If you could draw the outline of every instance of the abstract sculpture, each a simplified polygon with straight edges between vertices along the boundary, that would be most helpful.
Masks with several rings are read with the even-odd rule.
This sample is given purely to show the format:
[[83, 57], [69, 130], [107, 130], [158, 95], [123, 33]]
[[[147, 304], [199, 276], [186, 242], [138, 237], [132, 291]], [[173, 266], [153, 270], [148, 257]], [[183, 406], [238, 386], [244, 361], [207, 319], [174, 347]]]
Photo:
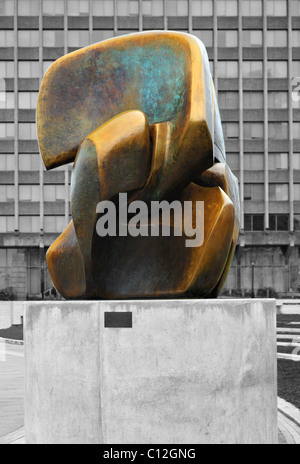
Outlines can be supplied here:
[[[225, 148], [219, 111], [205, 48], [196, 37], [181, 33], [156, 31], [136, 34], [111, 39], [64, 56], [52, 65], [44, 78], [40, 91], [38, 105], [38, 132], [41, 155], [48, 170], [74, 161], [71, 189], [71, 207], [73, 220], [65, 231], [49, 249], [47, 259], [51, 278], [59, 293], [66, 298], [108, 298], [173, 297], [184, 296], [217, 297], [224, 285], [234, 253], [239, 231], [239, 197], [237, 181], [226, 164]], [[186, 237], [176, 235], [175, 214], [171, 219], [174, 234], [170, 236], [115, 236], [99, 237], [95, 230], [98, 218], [97, 205], [106, 199], [117, 203], [119, 193], [128, 193], [128, 202], [141, 201], [146, 203], [166, 201], [193, 202], [204, 201], [204, 241], [201, 246], [188, 248], [185, 244]], [[140, 227], [150, 227], [151, 218], [146, 218]]]

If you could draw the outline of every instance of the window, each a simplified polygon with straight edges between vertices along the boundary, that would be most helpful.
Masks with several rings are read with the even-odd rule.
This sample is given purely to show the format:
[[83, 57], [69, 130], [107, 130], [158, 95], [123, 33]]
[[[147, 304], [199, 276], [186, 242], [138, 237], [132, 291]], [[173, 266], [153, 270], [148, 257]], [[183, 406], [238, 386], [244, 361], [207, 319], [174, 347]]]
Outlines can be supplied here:
[[287, 61], [268, 61], [268, 77], [271, 78], [287, 78], [288, 72], [288, 65]]
[[227, 1], [221, 0], [217, 0], [217, 12], [218, 16], [237, 16], [238, 12], [238, 0], [225, 0]]
[[218, 62], [218, 71], [219, 77], [224, 78], [238, 78], [238, 62], [234, 61], [222, 61]]
[[19, 30], [18, 33], [18, 46], [21, 47], [38, 47], [39, 45], [39, 31], [29, 30]]
[[39, 62], [31, 61], [20, 61], [19, 64], [19, 78], [38, 78], [39, 76]]
[[255, 231], [263, 231], [264, 229], [264, 215], [253, 215], [252, 218], [252, 230]]
[[288, 201], [289, 197], [289, 185], [287, 184], [270, 184], [269, 187], [269, 193], [270, 201]]
[[78, 31], [70, 31], [69, 29], [68, 34], [68, 43], [69, 47], [76, 48], [88, 46], [90, 42], [89, 35], [89, 31], [82, 30]]
[[239, 123], [234, 123], [224, 122], [223, 125], [224, 137], [227, 139], [238, 139], [239, 135]]
[[94, 30], [92, 36], [93, 43], [97, 43], [108, 39], [114, 37], [114, 31], [110, 30]]
[[269, 230], [274, 231], [288, 231], [289, 229], [289, 215], [279, 214], [271, 214], [269, 217]]
[[42, 160], [39, 154], [20, 154], [19, 157], [19, 170], [22, 171], [29, 171], [34, 172], [39, 171]]
[[294, 201], [300, 201], [300, 184], [294, 184]]
[[20, 232], [23, 233], [36, 233], [40, 232], [40, 217], [38, 216], [20, 216], [19, 220], [19, 224]]
[[269, 123], [269, 138], [271, 139], [280, 140], [284, 140], [288, 138], [288, 123], [284, 123], [272, 122], [273, 123]]
[[195, 16], [202, 17], [209, 16], [213, 16], [213, 0], [200, 0], [202, 1], [196, 0], [192, 0], [192, 15]]
[[20, 185], [19, 188], [19, 197], [20, 201], [27, 201], [38, 202], [40, 199], [40, 189], [39, 185]]
[[0, 41], [1, 47], [13, 47], [14, 45], [14, 31], [4, 30], [0, 30]]
[[288, 93], [286, 92], [269, 92], [268, 97], [268, 107], [271, 109], [287, 109], [288, 107]]
[[0, 61], [0, 78], [13, 78], [14, 76], [14, 62], [6, 61]]
[[14, 124], [12, 123], [0, 123], [0, 139], [12, 140], [14, 137]]
[[263, 43], [263, 32], [258, 30], [244, 30], [243, 33], [243, 45], [246, 47], [262, 47]]
[[63, 216], [45, 216], [44, 221], [44, 231], [47, 233], [61, 233], [64, 231], [65, 227], [65, 217]]
[[287, 16], [287, 0], [267, 0], [267, 15], [270, 16]]
[[39, 16], [40, 0], [18, 0], [18, 15], [21, 16]]
[[0, 16], [13, 16], [14, 14], [14, 0], [1, 0], [0, 5]]
[[48, 70], [53, 63], [52, 61], [44, 61], [43, 64], [43, 74], [45, 75]]
[[18, 96], [19, 100], [19, 109], [36, 109], [37, 107], [38, 96], [38, 92], [22, 92], [21, 94], [20, 92]]
[[299, 231], [300, 229], [300, 215], [295, 215], [294, 218], [294, 229], [295, 231]]
[[300, 4], [299, 0], [291, 0], [292, 6], [292, 15], [295, 16], [300, 16]]
[[270, 47], [287, 47], [288, 43], [288, 38], [287, 31], [275, 30], [268, 30], [267, 33], [267, 46]]
[[294, 153], [293, 156], [293, 163], [294, 169], [299, 170], [300, 170], [300, 153]]
[[92, 11], [94, 16], [107, 17], [113, 17], [114, 15], [114, 0], [100, 0], [102, 1], [97, 0], [93, 0], [93, 4]]
[[46, 47], [63, 47], [64, 45], [64, 31], [56, 30], [44, 30], [43, 33], [43, 46]]
[[262, 109], [263, 107], [263, 100], [264, 100], [263, 96], [263, 92], [244, 92], [244, 108], [247, 109]]
[[263, 139], [264, 135], [264, 127], [263, 123], [253, 122], [249, 123], [245, 123], [244, 126], [244, 135], [245, 139], [251, 140], [252, 139]]
[[148, 16], [163, 16], [164, 14], [164, 4], [163, 0], [144, 0], [143, 3], [143, 15]]
[[[132, 16], [137, 16], [139, 13], [139, 1], [137, 0], [118, 0], [117, 4], [118, 16], [125, 16], [123, 17]], [[170, 2], [173, 3], [178, 3], [176, 2]]]
[[14, 171], [15, 162], [15, 158], [13, 154], [0, 154], [0, 172], [5, 171]]
[[248, 153], [244, 155], [244, 164], [245, 170], [255, 170], [259, 171], [264, 169], [264, 154], [260, 153], [249, 154]]
[[47, 202], [65, 201], [66, 192], [65, 194], [65, 186], [63, 185], [45, 185], [44, 188], [44, 200]]
[[293, 77], [300, 77], [300, 61], [293, 61], [292, 70], [293, 68]]
[[14, 196], [14, 194], [15, 190], [13, 185], [0, 185], [0, 201], [1, 203], [6, 202], [10, 202], [14, 201], [15, 194]]
[[263, 12], [262, 11], [262, 0], [240, 0], [242, 3], [242, 14], [247, 17], [250, 16], [262, 16]]
[[292, 46], [295, 47], [299, 47], [300, 39], [300, 30], [293, 30], [292, 33]]
[[36, 124], [34, 123], [19, 123], [19, 140], [36, 140], [37, 138], [37, 131]]
[[244, 197], [245, 200], [260, 201], [264, 199], [264, 184], [245, 184]]
[[235, 171], [239, 170], [239, 154], [237, 153], [227, 153], [227, 162], [230, 167], [233, 171]]
[[[60, 0], [43, 0], [43, 14], [47, 16], [50, 15], [48, 16], [64, 15], [64, 1]], [[101, 2], [96, 2], [99, 3], [103, 3]]]
[[88, 16], [89, 14], [89, 0], [68, 0], [68, 15], [71, 16]]
[[213, 47], [214, 42], [213, 37], [213, 31], [208, 30], [200, 31], [195, 31], [194, 29], [193, 34], [194, 35], [200, 39], [204, 44], [207, 47]]
[[0, 216], [0, 233], [6, 233], [13, 232], [14, 230], [14, 217], [12, 216]]
[[219, 92], [219, 107], [222, 109], [238, 109], [239, 105], [239, 93], [237, 92]]
[[289, 166], [289, 154], [287, 153], [270, 153], [269, 156], [269, 169], [272, 170], [287, 170]]
[[261, 61], [243, 61], [243, 74], [245, 78], [262, 78], [263, 76], [263, 62]]
[[9, 92], [1, 91], [1, 88], [0, 90], [0, 109], [13, 109], [15, 105], [14, 98], [14, 94], [13, 92]]
[[224, 47], [237, 47], [238, 45], [238, 33], [237, 31], [225, 30], [219, 30], [218, 33], [218, 40], [219, 46]]
[[298, 139], [299, 141], [300, 137], [300, 123], [298, 122], [294, 122], [293, 125], [293, 135], [294, 139]]

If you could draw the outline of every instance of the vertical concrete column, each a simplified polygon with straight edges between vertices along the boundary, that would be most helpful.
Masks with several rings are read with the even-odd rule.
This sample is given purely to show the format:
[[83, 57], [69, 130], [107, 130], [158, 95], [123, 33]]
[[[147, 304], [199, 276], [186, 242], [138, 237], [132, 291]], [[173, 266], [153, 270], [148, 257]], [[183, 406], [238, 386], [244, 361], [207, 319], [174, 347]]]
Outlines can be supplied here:
[[[290, 232], [294, 232], [294, 160], [293, 154], [294, 150], [293, 141], [294, 137], [293, 118], [293, 101], [290, 94], [288, 101], [289, 121], [289, 203], [290, 225]], [[293, 48], [292, 25], [292, 1], [288, 0], [288, 65], [288, 73], [289, 91], [291, 94], [291, 84], [293, 77]]]
[[[39, 85], [41, 85], [43, 78], [43, 20], [43, 1], [45, 0], [40, 0], [39, 9]], [[39, 184], [40, 191], [39, 193], [40, 197], [39, 201], [40, 219], [40, 228], [41, 240], [44, 232], [44, 166], [41, 159], [40, 161], [39, 176]]]
[[238, 50], [239, 72], [239, 78], [238, 76], [239, 84], [239, 164], [240, 190], [241, 212], [241, 231], [244, 232], [244, 217], [245, 213], [244, 202], [244, 114], [243, 81], [243, 20], [242, 3], [240, 0], [238, 3]]
[[213, 0], [213, 30], [214, 50], [214, 83], [217, 97], [218, 99], [218, 91], [219, 87], [218, 82], [218, 26], [217, 5], [217, 1], [219, 0]]
[[188, 29], [190, 34], [192, 34], [193, 30], [193, 17], [192, 4], [193, 4], [192, 0], [188, 0]]
[[18, 68], [19, 70], [18, 61], [18, 0], [14, 0], [14, 161], [15, 159], [14, 168], [14, 202], [15, 212], [14, 210], [15, 218], [15, 223], [14, 228], [17, 233], [19, 230], [19, 114], [18, 107], [19, 109], [18, 92], [19, 88], [18, 83]]
[[93, 0], [89, 0], [89, 41], [91, 45], [93, 42]]
[[268, 59], [267, 36], [267, 30], [268, 26], [267, 21], [267, 3], [265, 0], [263, 3], [263, 69], [264, 106], [264, 205], [264, 225], [266, 230], [269, 229], [269, 122], [268, 99]]
[[140, 32], [143, 31], [143, 0], [139, 0], [139, 30]]
[[[65, 227], [67, 227], [70, 221], [70, 217], [69, 219], [70, 213], [69, 209], [70, 194], [69, 190], [70, 190], [69, 186], [70, 170], [69, 165], [66, 165], [64, 170], [65, 196]], [[68, 52], [68, 0], [64, 0], [64, 53], [67, 54]]]
[[168, 15], [167, 4], [167, 0], [163, 0], [164, 4], [164, 30], [168, 30]]

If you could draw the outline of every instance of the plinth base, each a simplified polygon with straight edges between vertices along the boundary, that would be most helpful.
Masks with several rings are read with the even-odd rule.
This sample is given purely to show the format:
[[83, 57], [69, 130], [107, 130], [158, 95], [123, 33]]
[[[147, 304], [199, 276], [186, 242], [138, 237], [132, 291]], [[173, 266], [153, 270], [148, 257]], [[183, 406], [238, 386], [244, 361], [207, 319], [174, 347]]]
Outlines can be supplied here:
[[25, 324], [26, 369], [25, 425], [28, 444], [226, 444], [277, 444], [276, 311], [275, 300], [151, 300], [146, 301], [48, 302], [27, 304]]

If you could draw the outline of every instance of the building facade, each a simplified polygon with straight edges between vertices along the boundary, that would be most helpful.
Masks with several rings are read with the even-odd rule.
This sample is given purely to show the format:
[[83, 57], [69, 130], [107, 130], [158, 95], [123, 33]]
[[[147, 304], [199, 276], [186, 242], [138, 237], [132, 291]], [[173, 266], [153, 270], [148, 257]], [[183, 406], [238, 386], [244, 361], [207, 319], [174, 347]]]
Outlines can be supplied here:
[[207, 47], [222, 116], [229, 165], [239, 179], [242, 204], [242, 227], [239, 244], [226, 286], [225, 294], [242, 295], [273, 296], [275, 290], [280, 296], [300, 293], [299, 249], [300, 245], [300, 104], [297, 91], [297, 76], [300, 85], [300, 0], [0, 0], [0, 298], [41, 298], [52, 286], [45, 264], [45, 254], [48, 247], [64, 229], [70, 220], [69, 188], [72, 166], [46, 172], [40, 159], [36, 133], [36, 106], [39, 87], [45, 72], [56, 59], [69, 52], [107, 38], [144, 30], [177, 30], [194, 34], [202, 40]]

